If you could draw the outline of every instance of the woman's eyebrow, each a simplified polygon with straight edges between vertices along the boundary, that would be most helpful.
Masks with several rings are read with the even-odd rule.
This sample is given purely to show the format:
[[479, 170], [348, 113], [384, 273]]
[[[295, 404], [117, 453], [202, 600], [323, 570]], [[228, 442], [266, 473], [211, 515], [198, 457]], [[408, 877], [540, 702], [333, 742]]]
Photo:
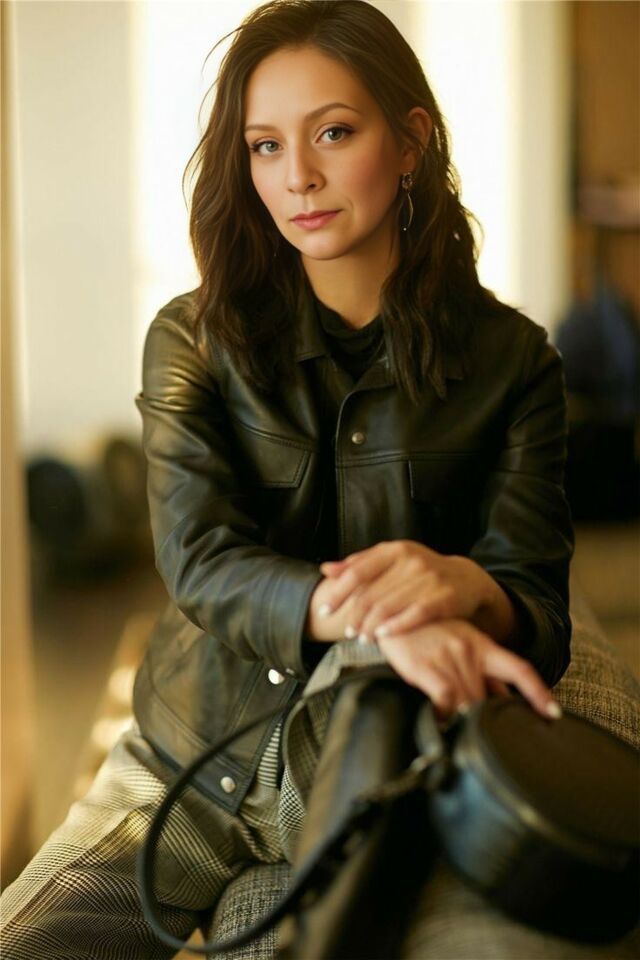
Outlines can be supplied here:
[[[362, 113], [355, 108], [340, 102], [332, 102], [316, 109], [307, 114], [304, 118], [305, 121], [313, 120], [329, 110], [337, 108], [344, 108], [360, 114]], [[256, 129], [265, 130], [273, 130], [278, 129], [271, 125], [265, 124], [252, 124], [245, 127], [245, 132]]]

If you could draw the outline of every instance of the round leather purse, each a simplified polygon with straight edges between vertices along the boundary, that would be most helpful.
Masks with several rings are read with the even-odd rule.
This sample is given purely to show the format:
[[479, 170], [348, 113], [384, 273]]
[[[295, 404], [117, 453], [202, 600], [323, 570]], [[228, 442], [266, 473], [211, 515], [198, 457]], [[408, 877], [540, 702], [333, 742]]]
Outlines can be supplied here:
[[475, 705], [443, 735], [434, 726], [429, 706], [422, 707], [417, 726], [417, 742], [422, 755], [435, 750], [439, 758], [430, 766], [427, 779], [429, 817], [449, 862], [460, 875], [507, 913], [525, 923], [564, 936], [594, 942], [616, 939], [638, 922], [639, 900], [640, 805], [638, 752], [602, 728], [569, 713], [554, 721], [546, 721], [521, 698], [490, 698]]
[[[640, 877], [640, 834], [639, 755], [635, 749], [589, 721], [567, 713], [558, 720], [543, 719], [523, 698], [494, 697], [477, 703], [443, 727], [437, 724], [428, 698], [421, 701], [415, 714], [413, 760], [404, 773], [360, 791], [352, 776], [348, 796], [328, 797], [329, 807], [342, 812], [327, 818], [326, 827], [295, 870], [290, 890], [271, 912], [234, 937], [197, 946], [186, 945], [160, 926], [160, 906], [153, 891], [153, 873], [157, 842], [170, 807], [195, 772], [229, 742], [265, 720], [266, 714], [211, 747], [183, 772], [165, 798], [148, 833], [139, 862], [140, 892], [144, 915], [162, 942], [203, 954], [221, 952], [248, 943], [278, 921], [318, 903], [390, 807], [415, 792], [425, 800], [416, 808], [426, 813], [433, 837], [455, 870], [492, 903], [520, 921], [545, 931], [587, 942], [606, 942], [622, 936], [638, 923], [638, 881]], [[399, 694], [359, 698], [353, 733], [340, 736], [358, 756], [366, 756], [374, 741], [380, 752], [381, 731], [398, 727], [398, 717], [406, 707], [405, 686], [389, 669], [376, 666], [340, 678], [336, 688], [353, 682], [388, 685], [392, 675]], [[398, 744], [389, 739], [389, 750], [397, 750]]]

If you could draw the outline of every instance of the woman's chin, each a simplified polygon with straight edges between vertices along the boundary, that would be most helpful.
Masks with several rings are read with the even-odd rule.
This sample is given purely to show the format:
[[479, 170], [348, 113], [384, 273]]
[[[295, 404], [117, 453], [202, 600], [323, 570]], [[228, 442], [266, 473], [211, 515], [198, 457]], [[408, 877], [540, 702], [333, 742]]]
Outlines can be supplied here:
[[351, 253], [354, 244], [346, 240], [334, 237], [316, 237], [303, 241], [298, 241], [295, 245], [300, 252], [303, 259], [326, 261], [337, 259]]

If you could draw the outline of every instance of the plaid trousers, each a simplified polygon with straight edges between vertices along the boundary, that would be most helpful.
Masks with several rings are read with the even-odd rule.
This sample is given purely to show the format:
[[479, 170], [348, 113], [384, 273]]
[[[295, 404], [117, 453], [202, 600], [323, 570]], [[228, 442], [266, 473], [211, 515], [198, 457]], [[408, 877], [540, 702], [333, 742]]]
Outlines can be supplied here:
[[[0, 899], [2, 923], [0, 944], [2, 960], [165, 960], [176, 952], [159, 941], [145, 921], [140, 906], [136, 879], [136, 859], [150, 823], [175, 775], [151, 747], [134, 723], [108, 754], [86, 796], [72, 805], [66, 818]], [[166, 822], [157, 850], [155, 889], [163, 908], [163, 926], [185, 941], [197, 927], [207, 927], [211, 912], [227, 884], [250, 864], [292, 861], [305, 810], [305, 799], [312, 782], [334, 694], [327, 689], [326, 695], [294, 706], [288, 719], [283, 742], [285, 769], [281, 786], [275, 781], [273, 755], [279, 746], [280, 727], [269, 745], [237, 816], [231, 815], [193, 787], [185, 789]], [[378, 648], [347, 641], [331, 645], [304, 690], [311, 693], [330, 686], [343, 670], [384, 661]]]

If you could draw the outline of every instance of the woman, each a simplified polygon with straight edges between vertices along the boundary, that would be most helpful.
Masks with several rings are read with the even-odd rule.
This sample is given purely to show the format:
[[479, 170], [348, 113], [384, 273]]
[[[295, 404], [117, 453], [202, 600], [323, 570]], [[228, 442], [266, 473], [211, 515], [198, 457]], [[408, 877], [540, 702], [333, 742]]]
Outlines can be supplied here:
[[136, 681], [135, 725], [116, 745], [89, 793], [5, 896], [6, 957], [169, 957], [140, 917], [134, 874], [136, 853], [168, 779], [210, 742], [274, 706], [282, 715], [232, 745], [201, 773], [164, 833], [157, 884], [168, 928], [186, 937], [244, 863], [283, 860], [280, 749], [282, 719], [331, 642], [337, 662], [351, 662], [373, 642], [399, 675], [428, 694], [442, 720], [488, 694], [508, 695], [511, 683], [546, 717], [560, 715], [550, 690], [569, 664], [568, 567], [572, 549], [572, 527], [562, 488], [566, 412], [560, 359], [542, 329], [479, 285], [469, 216], [459, 201], [443, 120], [416, 57], [389, 20], [361, 0], [276, 0], [254, 11], [239, 28], [221, 66], [211, 119], [196, 153], [191, 235], [202, 283], [162, 308], [148, 331], [140, 396], [156, 562], [170, 597]]

